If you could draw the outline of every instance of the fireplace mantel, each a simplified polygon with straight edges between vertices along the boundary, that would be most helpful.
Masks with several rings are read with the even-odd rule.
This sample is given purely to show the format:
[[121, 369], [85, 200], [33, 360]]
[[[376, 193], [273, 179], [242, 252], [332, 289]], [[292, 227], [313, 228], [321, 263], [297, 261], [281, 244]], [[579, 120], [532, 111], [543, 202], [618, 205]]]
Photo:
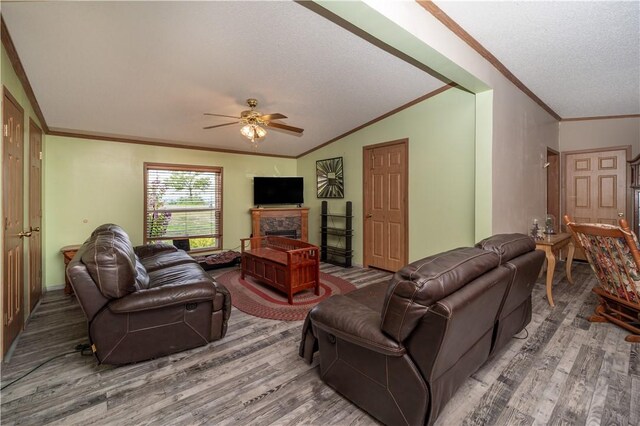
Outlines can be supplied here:
[[300, 240], [307, 242], [308, 240], [308, 207], [300, 207], [296, 208], [251, 208], [250, 210], [252, 218], [252, 234], [254, 237], [263, 236], [261, 232], [261, 222], [267, 220], [292, 218], [295, 223], [299, 223], [299, 232]]

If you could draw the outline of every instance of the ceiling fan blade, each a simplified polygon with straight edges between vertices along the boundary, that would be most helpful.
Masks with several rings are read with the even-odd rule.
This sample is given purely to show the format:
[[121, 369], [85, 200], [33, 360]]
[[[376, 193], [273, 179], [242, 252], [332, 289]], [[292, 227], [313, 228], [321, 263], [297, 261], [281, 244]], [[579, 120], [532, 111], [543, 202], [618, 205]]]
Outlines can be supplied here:
[[274, 114], [269, 114], [263, 115], [259, 118], [264, 121], [269, 121], [279, 119], [283, 119], [288, 117], [280, 113], [272, 113]]
[[204, 115], [212, 116], [223, 117], [230, 118], [239, 119], [240, 117], [231, 116], [227, 115], [216, 114], [210, 113], [204, 113]]
[[228, 123], [217, 125], [210, 126], [204, 127], [202, 128], [204, 129], [208, 129], [220, 127], [225, 126], [231, 125], [239, 123], [240, 122], [231, 122], [233, 123]]
[[303, 133], [304, 129], [299, 128], [279, 123], [269, 122], [265, 124], [267, 125], [267, 126], [285, 130], [298, 133]]

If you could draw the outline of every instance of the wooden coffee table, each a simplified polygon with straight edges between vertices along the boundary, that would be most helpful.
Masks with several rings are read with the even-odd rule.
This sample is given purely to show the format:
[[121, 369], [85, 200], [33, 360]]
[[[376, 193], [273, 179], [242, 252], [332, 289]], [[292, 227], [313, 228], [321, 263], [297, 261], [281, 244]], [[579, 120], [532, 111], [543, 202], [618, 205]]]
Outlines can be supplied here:
[[299, 240], [273, 236], [266, 236], [241, 239], [241, 279], [248, 275], [287, 294], [288, 304], [293, 304], [293, 295], [305, 289], [314, 289], [315, 294], [319, 295], [320, 282], [319, 273], [319, 247]]
[[571, 269], [575, 248], [570, 233], [558, 233], [560, 234], [545, 235], [543, 240], [536, 240], [536, 248], [545, 252], [547, 262], [546, 285], [546, 289], [548, 301], [551, 306], [555, 306], [553, 301], [552, 292], [553, 275], [554, 273], [556, 262], [556, 258], [554, 253], [566, 246], [568, 246], [568, 253], [566, 263], [566, 273], [569, 283], [573, 284], [573, 280], [571, 274]]

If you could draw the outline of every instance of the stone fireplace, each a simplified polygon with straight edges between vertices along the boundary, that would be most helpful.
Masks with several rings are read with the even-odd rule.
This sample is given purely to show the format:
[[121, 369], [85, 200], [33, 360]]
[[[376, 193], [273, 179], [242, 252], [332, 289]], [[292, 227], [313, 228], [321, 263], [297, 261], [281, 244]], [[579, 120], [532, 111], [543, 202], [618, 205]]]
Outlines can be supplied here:
[[280, 236], [288, 238], [296, 239], [300, 239], [300, 230], [299, 226], [298, 228], [286, 229], [281, 229], [267, 230], [261, 231], [261, 234], [268, 236]]
[[260, 236], [275, 235], [299, 239], [303, 241], [308, 241], [308, 208], [251, 208], [252, 220], [252, 233], [254, 237]]

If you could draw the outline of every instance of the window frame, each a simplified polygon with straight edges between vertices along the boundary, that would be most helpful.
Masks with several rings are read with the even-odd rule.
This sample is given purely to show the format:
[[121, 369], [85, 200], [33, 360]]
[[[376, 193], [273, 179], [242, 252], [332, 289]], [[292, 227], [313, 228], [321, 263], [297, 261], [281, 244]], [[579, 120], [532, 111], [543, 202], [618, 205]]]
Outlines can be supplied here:
[[[197, 253], [223, 250], [223, 214], [224, 180], [223, 167], [219, 166], [188, 165], [184, 164], [145, 162], [143, 162], [143, 244], [148, 244], [153, 243], [157, 239], [148, 239], [147, 233], [148, 217], [148, 174], [149, 170], [161, 170], [174, 171], [219, 173], [220, 195], [219, 209], [205, 209], [215, 211], [220, 210], [220, 218], [218, 226], [219, 234], [212, 238], [216, 238], [219, 243], [218, 247], [210, 247], [194, 249], [190, 250], [189, 253]], [[207, 238], [211, 236], [199, 236], [189, 237], [189, 239], [202, 238]], [[166, 239], [174, 239], [170, 237]]]

